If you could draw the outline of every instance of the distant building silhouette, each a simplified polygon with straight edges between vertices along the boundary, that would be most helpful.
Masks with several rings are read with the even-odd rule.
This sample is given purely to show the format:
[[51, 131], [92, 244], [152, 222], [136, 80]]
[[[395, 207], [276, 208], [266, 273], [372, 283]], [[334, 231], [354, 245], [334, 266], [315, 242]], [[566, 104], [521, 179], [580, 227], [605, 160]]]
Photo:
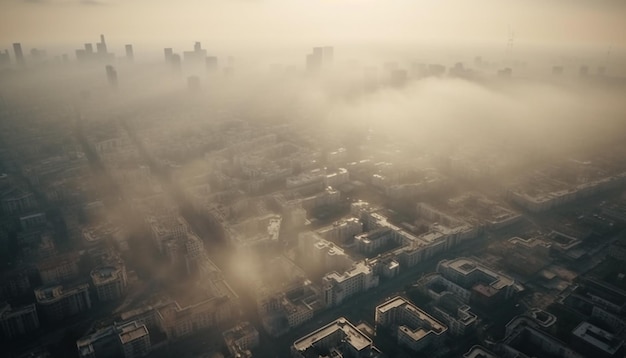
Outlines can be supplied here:
[[101, 42], [96, 44], [97, 49], [97, 53], [102, 57], [105, 57], [107, 53], [107, 48], [104, 36], [102, 33], [100, 36]]
[[133, 61], [134, 59], [134, 55], [133, 48], [132, 44], [127, 44], [125, 45], [125, 49], [126, 59], [129, 61]]
[[206, 66], [206, 70], [209, 72], [213, 72], [217, 71], [218, 67], [218, 58], [214, 56], [208, 56], [210, 57], [206, 57], [205, 62]]
[[408, 75], [407, 71], [402, 69], [395, 69], [391, 71], [390, 76], [390, 81], [392, 86], [396, 86], [399, 87], [405, 85], [407, 81]]
[[498, 70], [497, 75], [500, 77], [507, 77], [507, 78], [512, 76], [512, 69], [508, 67], [500, 70]]
[[181, 63], [181, 59], [179, 54], [172, 54], [171, 56], [170, 63], [172, 68], [176, 73], [180, 73], [182, 69]]
[[36, 48], [32, 48], [30, 52], [31, 56], [33, 59], [38, 61], [42, 60], [46, 57], [47, 53], [45, 50], [40, 50]]
[[104, 35], [100, 35], [100, 42], [96, 44], [96, 52], [94, 52], [92, 43], [85, 43], [83, 49], [78, 49], [75, 51], [76, 57], [79, 62], [102, 62], [109, 61], [113, 60], [114, 55], [108, 52], [105, 40]]
[[166, 63], [171, 64], [173, 52], [173, 49], [171, 48], [164, 48], [164, 58]]
[[116, 88], [118, 84], [117, 73], [115, 69], [112, 65], [108, 65], [105, 67], [106, 71], [107, 80], [110, 86]]
[[24, 65], [25, 63], [25, 61], [21, 45], [21, 43], [14, 43], [13, 46], [16, 62], [19, 65]]
[[306, 67], [307, 71], [312, 73], [317, 72], [322, 68], [324, 57], [324, 47], [314, 47], [312, 53], [306, 56]]
[[579, 70], [579, 76], [582, 77], [587, 77], [589, 73], [589, 69], [587, 65], [582, 65]]
[[7, 50], [2, 51], [4, 52], [0, 52], [0, 66], [3, 65], [9, 65], [10, 63], [10, 58], [9, 51]]
[[483, 65], [482, 57], [480, 56], [476, 56], [474, 59], [474, 63], [475, 67], [482, 67]]
[[184, 51], [183, 54], [183, 58], [185, 62], [185, 63], [194, 64], [204, 64], [207, 53], [206, 50], [202, 49], [201, 47], [201, 43], [199, 42], [195, 42], [193, 51]]

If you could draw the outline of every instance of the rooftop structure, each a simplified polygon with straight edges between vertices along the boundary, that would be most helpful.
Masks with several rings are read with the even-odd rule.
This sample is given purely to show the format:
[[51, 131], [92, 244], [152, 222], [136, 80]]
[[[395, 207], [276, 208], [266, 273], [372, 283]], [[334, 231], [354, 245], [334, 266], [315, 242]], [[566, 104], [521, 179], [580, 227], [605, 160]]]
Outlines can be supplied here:
[[535, 320], [529, 317], [523, 316], [517, 316], [510, 321], [506, 326], [506, 337], [497, 345], [496, 350], [499, 354], [508, 357], [530, 358], [535, 357], [575, 358], [582, 358], [584, 357], [569, 347], [563, 342], [543, 331]]
[[41, 280], [44, 285], [48, 285], [56, 283], [60, 283], [66, 281], [76, 278], [78, 274], [78, 263], [80, 256], [76, 251], [55, 256], [41, 261], [37, 266]]
[[572, 344], [582, 353], [596, 357], [618, 357], [620, 358], [624, 356], [624, 341], [612, 334], [588, 322], [581, 322], [572, 332], [574, 339]]
[[253, 325], [248, 322], [244, 322], [222, 333], [225, 342], [230, 353], [234, 357], [244, 356], [252, 349], [259, 345], [259, 334]]
[[380, 305], [376, 307], [375, 319], [377, 327], [384, 327], [392, 330], [397, 329], [397, 335], [398, 343], [405, 346], [414, 351], [419, 351], [428, 347], [432, 347], [437, 346], [443, 343], [443, 339], [448, 329], [446, 326], [424, 311], [414, 305], [404, 298], [398, 296], [388, 300]]
[[477, 345], [470, 347], [470, 350], [463, 355], [463, 358], [498, 358], [498, 356], [493, 353], [485, 348], [481, 346]]
[[260, 245], [276, 244], [278, 241], [282, 220], [282, 216], [271, 214], [251, 219], [239, 224], [232, 226], [227, 229], [231, 243], [233, 243], [238, 250], [249, 250]]
[[120, 263], [104, 266], [100, 266], [93, 270], [92, 270], [90, 275], [94, 286], [96, 290], [99, 301], [106, 301], [118, 299], [122, 297], [126, 291], [127, 283], [126, 269], [123, 262], [118, 262]]
[[379, 277], [375, 274], [371, 264], [366, 261], [359, 261], [350, 268], [342, 273], [334, 271], [325, 275], [322, 280], [323, 299], [325, 304], [330, 307], [341, 304], [346, 299], [358, 293], [366, 291], [374, 287], [378, 286], [379, 281]]
[[[295, 341], [291, 347], [292, 357], [297, 358], [310, 358], [324, 356], [329, 356], [334, 352], [347, 356], [356, 358], [363, 357], [375, 357], [379, 356], [378, 350], [372, 345], [372, 341], [345, 318], [342, 317], [318, 329]], [[343, 355], [337, 355], [338, 358]]]
[[149, 353], [151, 348], [149, 332], [145, 325], [133, 321], [123, 324], [115, 324], [98, 330], [80, 339], [76, 342], [79, 357], [84, 358], [111, 356], [119, 356], [127, 358], [144, 356]]
[[497, 295], [505, 299], [511, 298], [515, 290], [515, 281], [510, 277], [497, 272], [471, 259], [461, 257], [451, 260], [444, 260], [440, 261], [437, 267], [437, 271], [450, 280], [467, 289], [472, 289], [488, 296]]
[[66, 288], [60, 285], [44, 287], [37, 289], [34, 292], [38, 307], [47, 318], [51, 320], [60, 320], [66, 317], [74, 315], [91, 308], [91, 301], [89, 295], [89, 284], [79, 284]]

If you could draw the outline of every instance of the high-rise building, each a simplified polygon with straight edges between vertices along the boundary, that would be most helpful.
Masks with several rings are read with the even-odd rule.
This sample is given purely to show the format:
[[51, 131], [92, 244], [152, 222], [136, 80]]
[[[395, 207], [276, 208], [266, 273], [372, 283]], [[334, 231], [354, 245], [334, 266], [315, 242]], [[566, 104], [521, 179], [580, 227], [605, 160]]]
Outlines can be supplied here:
[[76, 55], [78, 62], [99, 61], [103, 62], [105, 61], [109, 61], [113, 59], [113, 53], [108, 53], [104, 35], [100, 35], [100, 42], [96, 43], [96, 51], [94, 52], [93, 43], [85, 43], [83, 49], [76, 49]]
[[132, 44], [126, 44], [125, 47], [126, 59], [129, 61], [133, 61], [134, 59], [134, 55], [133, 48]]
[[24, 65], [25, 63], [25, 61], [21, 45], [21, 43], [15, 43], [14, 42], [13, 47], [17, 65]]
[[119, 299], [125, 294], [127, 285], [127, 276], [124, 263], [122, 261], [98, 267], [91, 272], [91, 277], [94, 288], [95, 287], [98, 298], [101, 301], [107, 301]]
[[112, 65], [108, 65], [104, 68], [106, 68], [106, 74], [109, 85], [113, 87], [117, 87], [118, 82], [117, 81], [117, 73], [115, 69]]
[[170, 63], [174, 71], [178, 73], [182, 70], [180, 54], [172, 54]]
[[96, 44], [98, 54], [103, 57], [107, 54], [107, 48], [104, 36], [102, 33], [100, 36], [100, 42]]
[[215, 56], [209, 56], [205, 58], [206, 70], [209, 72], [213, 72], [217, 71], [218, 67], [218, 58]]
[[199, 42], [195, 42], [193, 51], [185, 51], [183, 52], [183, 56], [185, 63], [197, 64], [201, 64], [205, 62], [206, 54], [207, 54], [206, 50], [202, 49], [201, 47], [201, 43]]
[[306, 68], [308, 72], [317, 72], [324, 68], [328, 68], [331, 67], [334, 59], [334, 48], [331, 46], [326, 46], [324, 47], [314, 47], [312, 53], [306, 56]]
[[171, 48], [164, 48], [164, 58], [166, 63], [171, 63], [173, 54], [173, 49]]

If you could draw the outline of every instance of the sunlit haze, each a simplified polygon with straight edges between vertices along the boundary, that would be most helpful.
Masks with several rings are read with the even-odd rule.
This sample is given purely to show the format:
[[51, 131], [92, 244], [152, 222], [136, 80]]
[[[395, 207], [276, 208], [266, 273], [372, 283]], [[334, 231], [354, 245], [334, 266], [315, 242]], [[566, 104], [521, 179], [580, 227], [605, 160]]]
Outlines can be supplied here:
[[545, 0], [0, 0], [0, 356], [13, 358], [42, 357], [314, 358], [495, 357], [624, 358], [626, 341], [626, 1]]

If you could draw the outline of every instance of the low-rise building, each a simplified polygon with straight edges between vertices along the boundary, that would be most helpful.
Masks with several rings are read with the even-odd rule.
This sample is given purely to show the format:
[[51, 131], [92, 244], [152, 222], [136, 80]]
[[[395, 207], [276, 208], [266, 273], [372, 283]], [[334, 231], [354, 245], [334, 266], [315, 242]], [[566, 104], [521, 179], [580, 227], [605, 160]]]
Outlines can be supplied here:
[[486, 306], [511, 298], [515, 292], [515, 281], [510, 277], [495, 271], [471, 259], [465, 258], [457, 258], [452, 260], [444, 260], [440, 261], [437, 267], [437, 271], [447, 279], [466, 289], [471, 290], [472, 294], [472, 300], [476, 303]]
[[520, 358], [543, 357], [568, 358], [583, 358], [583, 356], [553, 336], [542, 330], [540, 327], [532, 318], [524, 316], [517, 316], [510, 321], [506, 326], [506, 335], [504, 339], [496, 345], [495, 351], [498, 355], [504, 358]]
[[341, 274], [335, 271], [325, 275], [322, 280], [323, 299], [326, 306], [331, 307], [341, 304], [344, 300], [358, 293], [366, 291], [374, 287], [378, 286], [379, 278], [375, 273], [371, 265], [366, 261], [360, 261], [350, 268]]
[[79, 268], [78, 263], [80, 255], [77, 253], [73, 252], [52, 257], [41, 261], [37, 266], [41, 280], [44, 285], [49, 285], [57, 283], [61, 283], [70, 280], [75, 279], [78, 275]]
[[244, 322], [222, 333], [226, 345], [232, 357], [243, 357], [247, 354], [251, 356], [250, 350], [256, 348], [259, 344], [259, 334], [255, 327], [248, 322]]
[[572, 332], [572, 346], [581, 353], [589, 357], [608, 358], [620, 358], [624, 357], [624, 340], [621, 339], [607, 331], [588, 322], [581, 322]]
[[398, 296], [388, 300], [380, 305], [376, 307], [375, 320], [377, 328], [382, 327], [391, 330], [392, 333], [397, 335], [398, 343], [414, 351], [419, 351], [429, 348], [436, 348], [442, 344], [448, 328], [426, 312], [415, 306], [407, 300]]
[[451, 335], [458, 336], [462, 336], [471, 332], [477, 324], [478, 319], [476, 314], [471, 311], [471, 307], [465, 304], [455, 295], [451, 293], [447, 293], [440, 298], [433, 307], [433, 315], [447, 325]]
[[84, 311], [91, 308], [91, 301], [89, 295], [89, 284], [79, 284], [69, 287], [65, 287], [61, 285], [43, 287], [35, 290], [34, 292], [38, 308], [45, 317], [51, 321], [57, 321]]
[[3, 336], [8, 339], [27, 334], [39, 328], [39, 321], [35, 304], [31, 304], [26, 306], [14, 308], [5, 302], [6, 303], [0, 303], [0, 326]]
[[291, 353], [293, 358], [330, 357], [339, 357], [372, 358], [381, 357], [380, 351], [372, 344], [372, 340], [363, 333], [345, 318], [342, 317], [314, 331], [295, 341], [291, 347]]
[[151, 348], [150, 337], [149, 332], [145, 325], [139, 324], [136, 320], [122, 324], [115, 324], [98, 330], [79, 339], [76, 343], [79, 357], [84, 358], [117, 357], [132, 358], [145, 356], [150, 352]]
[[470, 348], [470, 350], [463, 355], [463, 358], [499, 358], [495, 354], [483, 347], [479, 345], [475, 345]]

